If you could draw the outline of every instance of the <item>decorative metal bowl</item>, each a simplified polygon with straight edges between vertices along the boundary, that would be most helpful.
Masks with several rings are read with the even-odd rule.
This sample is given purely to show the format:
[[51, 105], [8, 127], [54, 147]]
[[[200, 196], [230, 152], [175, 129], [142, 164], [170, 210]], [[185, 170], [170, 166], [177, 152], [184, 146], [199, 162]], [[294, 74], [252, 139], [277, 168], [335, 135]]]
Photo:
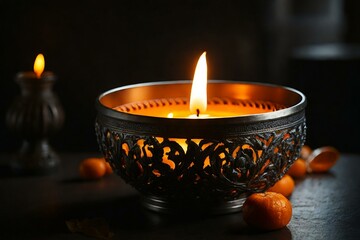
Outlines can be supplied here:
[[227, 213], [239, 211], [246, 197], [252, 193], [265, 191], [284, 175], [297, 157], [305, 141], [306, 131], [305, 114], [306, 98], [302, 93], [294, 89], [275, 85], [227, 81], [208, 81], [208, 108], [229, 108], [248, 111], [232, 117], [208, 118], [195, 119], [156, 117], [159, 108], [176, 109], [188, 108], [191, 85], [191, 81], [173, 81], [138, 84], [116, 88], [102, 94], [97, 98], [96, 105], [98, 113], [95, 125], [98, 143], [104, 156], [117, 174], [134, 187], [142, 194], [144, 206], [152, 210], [162, 212], [175, 212], [192, 211], [210, 213]]

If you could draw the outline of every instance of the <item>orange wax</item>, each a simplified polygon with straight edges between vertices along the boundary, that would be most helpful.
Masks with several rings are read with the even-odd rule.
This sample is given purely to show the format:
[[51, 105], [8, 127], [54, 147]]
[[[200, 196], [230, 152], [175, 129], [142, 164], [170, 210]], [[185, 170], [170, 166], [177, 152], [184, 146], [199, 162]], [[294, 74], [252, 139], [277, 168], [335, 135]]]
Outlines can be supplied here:
[[189, 103], [188, 99], [184, 98], [173, 99], [169, 98], [170, 99], [160, 99], [146, 100], [139, 102], [130, 103], [116, 107], [115, 110], [137, 115], [169, 118], [214, 118], [235, 117], [253, 114], [257, 114], [275, 111], [284, 107], [282, 106], [278, 106], [272, 103], [263, 101], [251, 101], [239, 99], [224, 99], [216, 98], [209, 100], [206, 112], [200, 112], [199, 117], [197, 115], [189, 111]]

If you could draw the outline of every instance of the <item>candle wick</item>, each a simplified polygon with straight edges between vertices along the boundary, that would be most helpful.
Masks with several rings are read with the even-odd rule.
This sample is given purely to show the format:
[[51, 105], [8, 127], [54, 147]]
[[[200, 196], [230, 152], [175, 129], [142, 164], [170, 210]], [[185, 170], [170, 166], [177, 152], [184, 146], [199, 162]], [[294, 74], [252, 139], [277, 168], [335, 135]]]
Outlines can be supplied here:
[[200, 114], [200, 110], [198, 109], [196, 109], [196, 114], [198, 118]]

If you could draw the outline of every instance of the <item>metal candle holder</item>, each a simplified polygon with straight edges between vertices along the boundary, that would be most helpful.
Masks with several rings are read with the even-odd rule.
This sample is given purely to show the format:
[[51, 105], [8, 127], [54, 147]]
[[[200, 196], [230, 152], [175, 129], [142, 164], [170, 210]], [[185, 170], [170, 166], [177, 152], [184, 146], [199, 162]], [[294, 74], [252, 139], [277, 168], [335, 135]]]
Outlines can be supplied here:
[[142, 110], [150, 111], [162, 107], [183, 106], [188, 107], [188, 99], [191, 87], [191, 81], [174, 81], [139, 84], [117, 88], [101, 94], [95, 103], [98, 113], [95, 125], [98, 143], [102, 152], [117, 174], [139, 191], [143, 197], [143, 205], [149, 209], [160, 212], [184, 212], [227, 213], [239, 211], [246, 197], [252, 193], [265, 191], [284, 175], [297, 157], [305, 141], [306, 130], [305, 117], [306, 98], [302, 93], [294, 89], [273, 85], [226, 81], [208, 81], [208, 105], [231, 106], [240, 109], [254, 109], [264, 113], [244, 115], [234, 117], [195, 119], [186, 119], [146, 116], [137, 113]]
[[52, 87], [56, 79], [55, 75], [50, 72], [44, 72], [39, 78], [32, 72], [22, 72], [17, 75], [15, 80], [19, 85], [21, 89], [21, 95], [17, 97], [8, 111], [6, 120], [7, 124], [12, 131], [23, 139], [22, 145], [16, 159], [12, 162], [12, 166], [15, 171], [26, 174], [45, 174], [54, 170], [59, 165], [59, 159], [57, 155], [48, 143], [48, 137], [61, 128], [64, 119], [64, 115], [62, 107], [57, 97], [52, 91]]

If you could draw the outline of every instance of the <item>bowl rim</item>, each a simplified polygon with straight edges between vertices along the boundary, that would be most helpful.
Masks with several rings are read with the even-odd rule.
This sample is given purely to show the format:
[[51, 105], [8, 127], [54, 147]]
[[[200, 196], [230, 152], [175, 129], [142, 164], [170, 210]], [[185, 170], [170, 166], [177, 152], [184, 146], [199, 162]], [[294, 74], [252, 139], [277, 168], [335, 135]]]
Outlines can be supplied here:
[[299, 99], [295, 104], [289, 107], [271, 112], [222, 118], [202, 118], [198, 119], [172, 118], [139, 115], [125, 112], [121, 112], [104, 105], [101, 101], [101, 99], [113, 93], [129, 89], [157, 85], [187, 84], [191, 84], [191, 80], [176, 80], [172, 81], [164, 81], [141, 83], [127, 85], [114, 88], [100, 94], [96, 99], [95, 105], [97, 112], [97, 122], [100, 118], [104, 122], [110, 122], [114, 128], [121, 127], [126, 127], [130, 126], [136, 132], [136, 128], [146, 129], [144, 131], [149, 134], [154, 127], [163, 129], [155, 132], [164, 133], [176, 127], [176, 130], [169, 132], [182, 132], [178, 129], [187, 129], [184, 134], [179, 133], [178, 136], [182, 135], [187, 136], [189, 131], [193, 131], [193, 136], [218, 135], [222, 130], [216, 130], [212, 128], [220, 126], [225, 127], [224, 131], [230, 131], [234, 128], [236, 133], [232, 135], [237, 135], [245, 129], [244, 133], [255, 131], [266, 128], [275, 130], [293, 126], [304, 120], [305, 110], [307, 100], [304, 94], [298, 90], [289, 87], [267, 83], [220, 80], [208, 80], [208, 84], [228, 84], [251, 85], [275, 89], [280, 88], [292, 94], [296, 94]]
[[[219, 84], [223, 83], [232, 84], [238, 84], [255, 85], [268, 87], [273, 88], [281, 88], [290, 92], [297, 94], [301, 99], [298, 103], [292, 106], [272, 112], [263, 113], [230, 117], [224, 117], [219, 119], [225, 119], [238, 120], [242, 119], [248, 121], [258, 121], [282, 117], [303, 110], [306, 106], [307, 100], [304, 94], [298, 90], [290, 87], [267, 83], [249, 82], [240, 81], [220, 80], [208, 80], [208, 84]], [[165, 81], [149, 82], [126, 85], [114, 88], [106, 91], [100, 94], [96, 99], [96, 109], [103, 114], [118, 118], [130, 119], [134, 116], [142, 119], [145, 121], [147, 120], [170, 119], [168, 118], [152, 116], [146, 116], [134, 114], [130, 113], [120, 112], [112, 108], [108, 107], [101, 103], [101, 99], [107, 96], [112, 93], [117, 92], [128, 89], [148, 86], [161, 85], [189, 84], [193, 83], [189, 80], [177, 80], [173, 81]], [[202, 121], [213, 121], [220, 118], [211, 118], [207, 119], [201, 118], [195, 120]], [[174, 118], [170, 120], [190, 120], [188, 119], [178, 118]]]

